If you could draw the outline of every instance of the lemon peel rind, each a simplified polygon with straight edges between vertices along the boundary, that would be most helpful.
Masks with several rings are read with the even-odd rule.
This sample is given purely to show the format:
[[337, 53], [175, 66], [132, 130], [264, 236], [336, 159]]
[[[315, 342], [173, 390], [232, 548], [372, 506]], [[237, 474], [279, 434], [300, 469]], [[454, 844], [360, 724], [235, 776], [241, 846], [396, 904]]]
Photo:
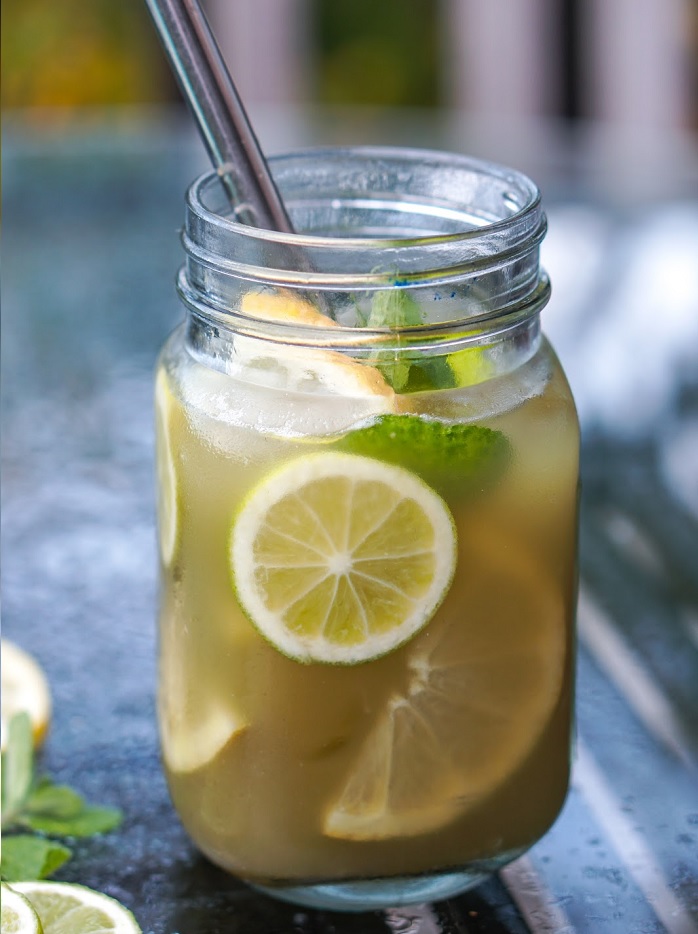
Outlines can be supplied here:
[[[265, 477], [244, 499], [232, 524], [229, 546], [229, 555], [233, 588], [239, 604], [251, 624], [270, 645], [290, 659], [306, 664], [318, 663], [343, 666], [362, 664], [386, 656], [404, 645], [425, 628], [443, 601], [452, 583], [457, 563], [457, 533], [454, 519], [442, 498], [416, 475], [400, 467], [359, 455], [331, 451], [309, 454], [287, 462]], [[286, 495], [295, 493], [307, 483], [332, 476], [385, 482], [401, 493], [405, 499], [413, 497], [420, 505], [429, 504], [426, 514], [433, 524], [435, 542], [443, 544], [448, 542], [448, 556], [439, 549], [440, 560], [427, 596], [423, 598], [418, 609], [397, 627], [380, 636], [374, 636], [359, 645], [350, 646], [327, 643], [320, 647], [316, 638], [306, 638], [288, 632], [278, 614], [273, 615], [253, 588], [241, 585], [241, 581], [251, 581], [254, 577], [254, 540], [262, 516]]]

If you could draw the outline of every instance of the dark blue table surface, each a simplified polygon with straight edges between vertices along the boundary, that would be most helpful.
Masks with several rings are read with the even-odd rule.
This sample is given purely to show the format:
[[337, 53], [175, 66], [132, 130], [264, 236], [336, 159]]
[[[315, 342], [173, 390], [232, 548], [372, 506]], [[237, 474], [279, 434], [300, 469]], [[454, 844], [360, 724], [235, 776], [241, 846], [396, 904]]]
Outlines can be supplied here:
[[[4, 167], [3, 400], [2, 540], [4, 635], [36, 654], [50, 677], [56, 711], [41, 763], [57, 780], [68, 782], [98, 802], [118, 804], [126, 818], [118, 832], [75, 843], [75, 857], [58, 875], [109, 892], [133, 909], [144, 931], [156, 934], [324, 934], [512, 932], [599, 934], [698, 933], [698, 339], [690, 321], [698, 321], [698, 274], [690, 262], [675, 269], [665, 311], [684, 329], [669, 349], [655, 341], [659, 362], [643, 348], [646, 375], [666, 391], [652, 417], [635, 419], [643, 387], [631, 398], [607, 383], [621, 413], [619, 429], [583, 377], [594, 328], [624, 316], [646, 245], [680, 230], [682, 249], [698, 244], [698, 198], [671, 207], [647, 205], [629, 215], [610, 213], [598, 204], [551, 200], [551, 266], [567, 255], [559, 270], [565, 288], [549, 319], [580, 400], [584, 426], [578, 726], [574, 781], [566, 807], [553, 829], [526, 857], [466, 895], [443, 903], [353, 916], [303, 910], [261, 896], [209, 864], [189, 843], [171, 807], [160, 769], [154, 716], [156, 560], [154, 544], [151, 373], [158, 346], [180, 318], [172, 283], [180, 258], [178, 237], [185, 186], [206, 163], [187, 133], [163, 129], [151, 134], [88, 133], [75, 143], [9, 137]], [[594, 298], [594, 319], [575, 330], [575, 301], [580, 289]]]

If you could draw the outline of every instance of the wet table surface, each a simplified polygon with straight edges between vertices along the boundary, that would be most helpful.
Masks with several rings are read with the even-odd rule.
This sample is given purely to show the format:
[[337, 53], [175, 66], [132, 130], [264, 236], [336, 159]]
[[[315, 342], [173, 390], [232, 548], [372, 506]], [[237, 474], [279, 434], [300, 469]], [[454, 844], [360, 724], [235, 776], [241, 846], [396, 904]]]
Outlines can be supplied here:
[[577, 734], [573, 785], [564, 811], [550, 833], [523, 858], [469, 893], [442, 903], [356, 915], [309, 911], [263, 897], [209, 864], [189, 843], [171, 807], [159, 764], [154, 712], [156, 598], [150, 377], [157, 348], [180, 317], [171, 283], [180, 259], [178, 239], [184, 187], [204, 165], [199, 150], [173, 130], [151, 136], [91, 134], [72, 144], [9, 137], [4, 170], [3, 406], [3, 554], [4, 634], [37, 655], [49, 675], [55, 702], [54, 722], [42, 756], [42, 768], [95, 800], [123, 808], [124, 825], [112, 834], [75, 843], [75, 857], [57, 875], [108, 892], [133, 909], [144, 931], [156, 934], [379, 934], [464, 934], [470, 932], [614, 934], [696, 934], [698, 923], [698, 199], [649, 205], [625, 214], [553, 193], [545, 258], [559, 290], [545, 318], [578, 397], [584, 428]]

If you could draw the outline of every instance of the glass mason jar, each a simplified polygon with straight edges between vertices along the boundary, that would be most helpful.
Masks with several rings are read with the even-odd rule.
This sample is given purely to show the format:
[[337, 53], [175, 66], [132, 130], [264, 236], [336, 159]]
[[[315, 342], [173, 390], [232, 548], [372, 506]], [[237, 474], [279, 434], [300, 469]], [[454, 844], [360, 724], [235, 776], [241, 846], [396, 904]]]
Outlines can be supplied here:
[[539, 246], [547, 227], [536, 186], [516, 171], [458, 156], [411, 150], [362, 148], [304, 152], [271, 160], [273, 170], [298, 234], [287, 235], [237, 224], [216, 175], [203, 176], [189, 189], [184, 235], [186, 262], [177, 283], [187, 316], [161, 352], [156, 383], [161, 577], [159, 717], [164, 764], [174, 804], [195, 844], [215, 863], [275, 896], [310, 906], [355, 910], [443, 898], [465, 889], [528, 849], [556, 819], [568, 787], [572, 709], [579, 440], [575, 408], [561, 367], [540, 330], [539, 314], [549, 297], [549, 281], [539, 266]]

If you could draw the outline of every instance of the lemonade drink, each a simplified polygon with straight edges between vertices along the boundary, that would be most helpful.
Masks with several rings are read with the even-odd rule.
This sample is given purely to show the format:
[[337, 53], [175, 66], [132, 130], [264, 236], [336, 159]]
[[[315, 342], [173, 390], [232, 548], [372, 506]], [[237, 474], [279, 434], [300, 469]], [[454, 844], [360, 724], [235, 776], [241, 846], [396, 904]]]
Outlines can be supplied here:
[[489, 296], [481, 263], [475, 300], [455, 287], [444, 318], [440, 286], [411, 290], [398, 283], [319, 301], [317, 295], [239, 277], [232, 305], [238, 322], [228, 327], [214, 301], [208, 311], [189, 287], [198, 270], [190, 265], [181, 289], [192, 313], [161, 354], [156, 383], [161, 569], [159, 713], [164, 763], [174, 803], [191, 837], [212, 860], [248, 881], [305, 904], [358, 908], [446, 895], [461, 890], [528, 848], [553, 823], [567, 792], [571, 724], [579, 429], [567, 383], [538, 326], [537, 310], [547, 297], [536, 276], [528, 307], [511, 317], [481, 311]]

